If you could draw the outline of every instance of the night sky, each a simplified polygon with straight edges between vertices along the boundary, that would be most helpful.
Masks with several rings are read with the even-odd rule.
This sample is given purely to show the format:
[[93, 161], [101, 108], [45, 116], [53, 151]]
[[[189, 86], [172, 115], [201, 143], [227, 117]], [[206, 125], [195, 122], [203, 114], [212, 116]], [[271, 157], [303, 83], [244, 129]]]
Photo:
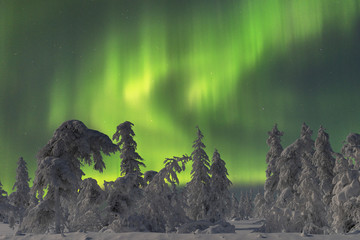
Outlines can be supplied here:
[[[342, 143], [349, 132], [360, 132], [360, 0], [225, 0], [127, 1], [88, 1], [82, 0], [32, 1], [0, 0], [0, 180], [9, 192], [14, 182], [18, 157], [23, 156], [29, 167], [29, 175], [33, 178], [36, 167], [36, 154], [48, 141], [57, 127], [64, 121], [74, 119], [82, 120], [88, 127], [103, 132], [112, 138], [117, 125], [127, 120], [133, 122], [139, 154], [144, 158], [148, 170], [160, 170], [165, 158], [191, 153], [197, 124], [203, 132], [207, 153], [211, 158], [216, 147], [226, 163], [232, 182], [236, 185], [260, 184], [265, 181], [267, 132], [277, 123], [280, 130], [285, 132], [282, 141], [284, 148], [299, 136], [302, 122], [306, 122], [314, 131], [314, 139], [321, 124], [327, 129], [334, 151], [340, 151]], [[96, 178], [101, 185], [104, 179], [113, 180], [119, 176], [120, 161], [118, 153], [105, 159], [107, 168], [102, 175], [85, 166], [86, 176]], [[181, 176], [182, 184], [189, 180], [189, 171]]]

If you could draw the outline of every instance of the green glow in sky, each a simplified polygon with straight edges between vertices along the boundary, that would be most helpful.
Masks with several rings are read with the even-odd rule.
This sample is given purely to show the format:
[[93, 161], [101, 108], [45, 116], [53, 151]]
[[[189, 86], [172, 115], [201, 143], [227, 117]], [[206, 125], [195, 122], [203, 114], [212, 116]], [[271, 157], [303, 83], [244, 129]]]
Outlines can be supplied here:
[[[7, 190], [13, 185], [17, 158], [23, 156], [28, 163], [31, 177], [36, 167], [35, 153], [44, 145], [58, 126], [65, 120], [79, 119], [89, 127], [103, 132], [111, 137], [117, 125], [127, 120], [133, 122], [139, 154], [144, 158], [148, 170], [160, 170], [165, 158], [191, 153], [192, 142], [196, 136], [195, 126], [199, 125], [204, 135], [207, 153], [211, 157], [216, 146], [227, 165], [233, 184], [260, 184], [265, 178], [266, 133], [277, 121], [280, 129], [285, 131], [284, 144], [288, 144], [298, 136], [302, 122], [306, 121], [316, 131], [320, 124], [325, 125], [337, 148], [349, 131], [359, 131], [359, 117], [343, 118], [358, 111], [356, 96], [351, 94], [360, 75], [357, 65], [359, 60], [355, 53], [360, 51], [358, 43], [360, 20], [360, 2], [355, 0], [300, 0], [168, 1], [64, 1], [29, 3], [6, 0], [0, 2], [0, 91], [1, 95], [0, 122], [0, 142], [1, 148], [0, 179]], [[119, 176], [119, 155], [105, 159], [107, 168], [102, 175], [86, 168], [86, 173], [100, 181], [113, 180]], [[181, 175], [182, 184], [189, 180], [189, 171]], [[351, 108], [345, 102], [355, 103]], [[339, 120], [345, 127], [339, 128]]]

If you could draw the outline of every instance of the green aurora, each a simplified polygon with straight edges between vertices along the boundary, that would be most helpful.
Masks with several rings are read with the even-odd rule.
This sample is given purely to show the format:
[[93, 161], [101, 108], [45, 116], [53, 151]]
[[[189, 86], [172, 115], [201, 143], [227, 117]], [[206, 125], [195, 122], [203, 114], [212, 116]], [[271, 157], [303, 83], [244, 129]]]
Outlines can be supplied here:
[[[281, 0], [187, 1], [183, 0], [165, 1], [82, 1], [78, 0], [34, 1], [0, 0], [0, 179], [6, 191], [11, 191], [15, 176], [17, 159], [22, 155], [27, 162], [32, 179], [36, 168], [36, 153], [51, 137], [56, 128], [64, 121], [78, 118], [90, 128], [98, 130], [112, 137], [117, 125], [127, 120], [133, 122], [139, 154], [144, 158], [148, 170], [160, 170], [166, 157], [190, 155], [192, 143], [196, 136], [196, 124], [202, 130], [209, 158], [216, 147], [226, 162], [232, 182], [236, 185], [262, 184], [265, 179], [265, 158], [268, 148], [266, 144], [267, 133], [276, 122], [284, 132], [283, 147], [297, 139], [303, 120], [314, 129], [314, 139], [321, 123], [329, 132], [334, 150], [339, 151], [347, 133], [360, 131], [360, 103], [359, 98], [360, 76], [360, 0]], [[119, 176], [120, 159], [118, 153], [105, 159], [106, 169], [102, 175], [85, 166], [86, 177], [94, 177], [100, 184], [105, 180], [113, 180]], [[188, 171], [180, 176], [183, 184], [190, 179]]]

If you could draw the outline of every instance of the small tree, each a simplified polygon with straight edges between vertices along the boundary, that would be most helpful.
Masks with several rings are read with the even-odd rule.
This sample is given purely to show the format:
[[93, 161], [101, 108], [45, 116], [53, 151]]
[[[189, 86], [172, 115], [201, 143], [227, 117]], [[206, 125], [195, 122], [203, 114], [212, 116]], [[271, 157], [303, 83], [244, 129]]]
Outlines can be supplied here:
[[120, 168], [121, 168], [121, 175], [131, 174], [135, 174], [138, 179], [138, 185], [143, 184], [142, 175], [141, 171], [140, 166], [145, 167], [145, 165], [142, 161], [143, 159], [136, 151], [137, 147], [137, 143], [135, 142], [133, 138], [135, 135], [134, 131], [131, 129], [134, 124], [126, 120], [125, 122], [117, 126], [117, 130], [113, 136], [113, 140], [115, 140], [119, 143], [116, 144], [120, 147], [120, 158], [122, 159]]
[[4, 189], [3, 191], [1, 180], [0, 183], [0, 220], [4, 220], [5, 217], [9, 215], [9, 208], [8, 195], [6, 191]]
[[13, 205], [17, 208], [19, 216], [19, 221], [21, 226], [25, 210], [29, 205], [30, 197], [30, 189], [29, 185], [30, 177], [29, 179], [26, 163], [22, 157], [20, 157], [18, 162], [18, 166], [16, 172], [16, 181], [12, 189], [16, 190], [12, 199]]
[[86, 178], [81, 182], [78, 195], [75, 204], [71, 205], [70, 227], [72, 231], [76, 231], [80, 230], [87, 231], [99, 231], [103, 227], [100, 206], [105, 200], [105, 193], [100, 187], [95, 179], [90, 178]]
[[211, 191], [210, 198], [210, 205], [209, 216], [212, 221], [216, 221], [230, 216], [231, 206], [231, 194], [229, 188], [232, 183], [228, 178], [228, 173], [225, 165], [225, 161], [222, 160], [216, 148], [212, 160], [212, 164], [210, 168], [211, 179], [210, 182]]
[[[179, 180], [176, 174], [185, 170], [185, 165], [190, 159], [190, 157], [184, 155], [183, 157], [178, 157], [168, 158], [164, 161], [165, 167], [157, 173], [146, 187], [144, 191], [145, 195], [140, 205], [140, 210], [146, 221], [146, 224], [150, 231], [161, 232], [165, 232], [174, 231], [176, 227], [189, 221], [185, 214], [184, 207], [180, 194], [179, 195], [175, 187], [179, 184]], [[170, 186], [166, 184], [170, 182]]]
[[210, 184], [209, 167], [210, 165], [208, 156], [204, 150], [205, 146], [202, 140], [204, 136], [203, 135], [197, 126], [197, 138], [194, 142], [193, 146], [194, 150], [191, 155], [193, 161], [191, 175], [191, 181], [187, 184], [186, 188], [187, 194], [187, 202], [188, 206], [187, 213], [190, 218], [194, 220], [206, 219], [208, 216], [209, 207], [210, 188]]

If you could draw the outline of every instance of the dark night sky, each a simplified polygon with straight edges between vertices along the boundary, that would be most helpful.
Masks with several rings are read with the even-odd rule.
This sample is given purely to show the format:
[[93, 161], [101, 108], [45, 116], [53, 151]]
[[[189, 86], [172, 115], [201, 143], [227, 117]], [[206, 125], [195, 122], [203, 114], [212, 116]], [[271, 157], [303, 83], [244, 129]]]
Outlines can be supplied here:
[[[234, 184], [262, 184], [265, 178], [265, 156], [268, 149], [266, 143], [267, 133], [276, 122], [284, 133], [283, 146], [288, 145], [298, 137], [302, 122], [306, 122], [314, 130], [313, 139], [321, 123], [327, 129], [334, 151], [340, 151], [342, 142], [349, 132], [360, 132], [360, 2], [355, 0], [296, 0], [172, 1], [30, 1], [0, 0], [0, 179], [7, 191], [13, 186], [17, 159], [21, 156], [27, 161], [31, 178], [36, 168], [36, 153], [51, 137], [56, 128], [65, 120], [79, 119], [89, 127], [103, 132], [111, 137], [120, 123], [127, 120], [134, 122], [139, 154], [144, 158], [148, 169], [159, 170], [165, 158], [191, 153], [192, 142], [196, 135], [196, 124], [202, 130], [210, 159], [216, 146], [226, 163]], [[106, 158], [107, 170], [102, 174], [96, 173], [89, 168], [85, 168], [86, 175], [102, 181], [115, 179], [119, 173], [119, 155]], [[190, 178], [186, 172], [182, 177], [183, 183]]]

